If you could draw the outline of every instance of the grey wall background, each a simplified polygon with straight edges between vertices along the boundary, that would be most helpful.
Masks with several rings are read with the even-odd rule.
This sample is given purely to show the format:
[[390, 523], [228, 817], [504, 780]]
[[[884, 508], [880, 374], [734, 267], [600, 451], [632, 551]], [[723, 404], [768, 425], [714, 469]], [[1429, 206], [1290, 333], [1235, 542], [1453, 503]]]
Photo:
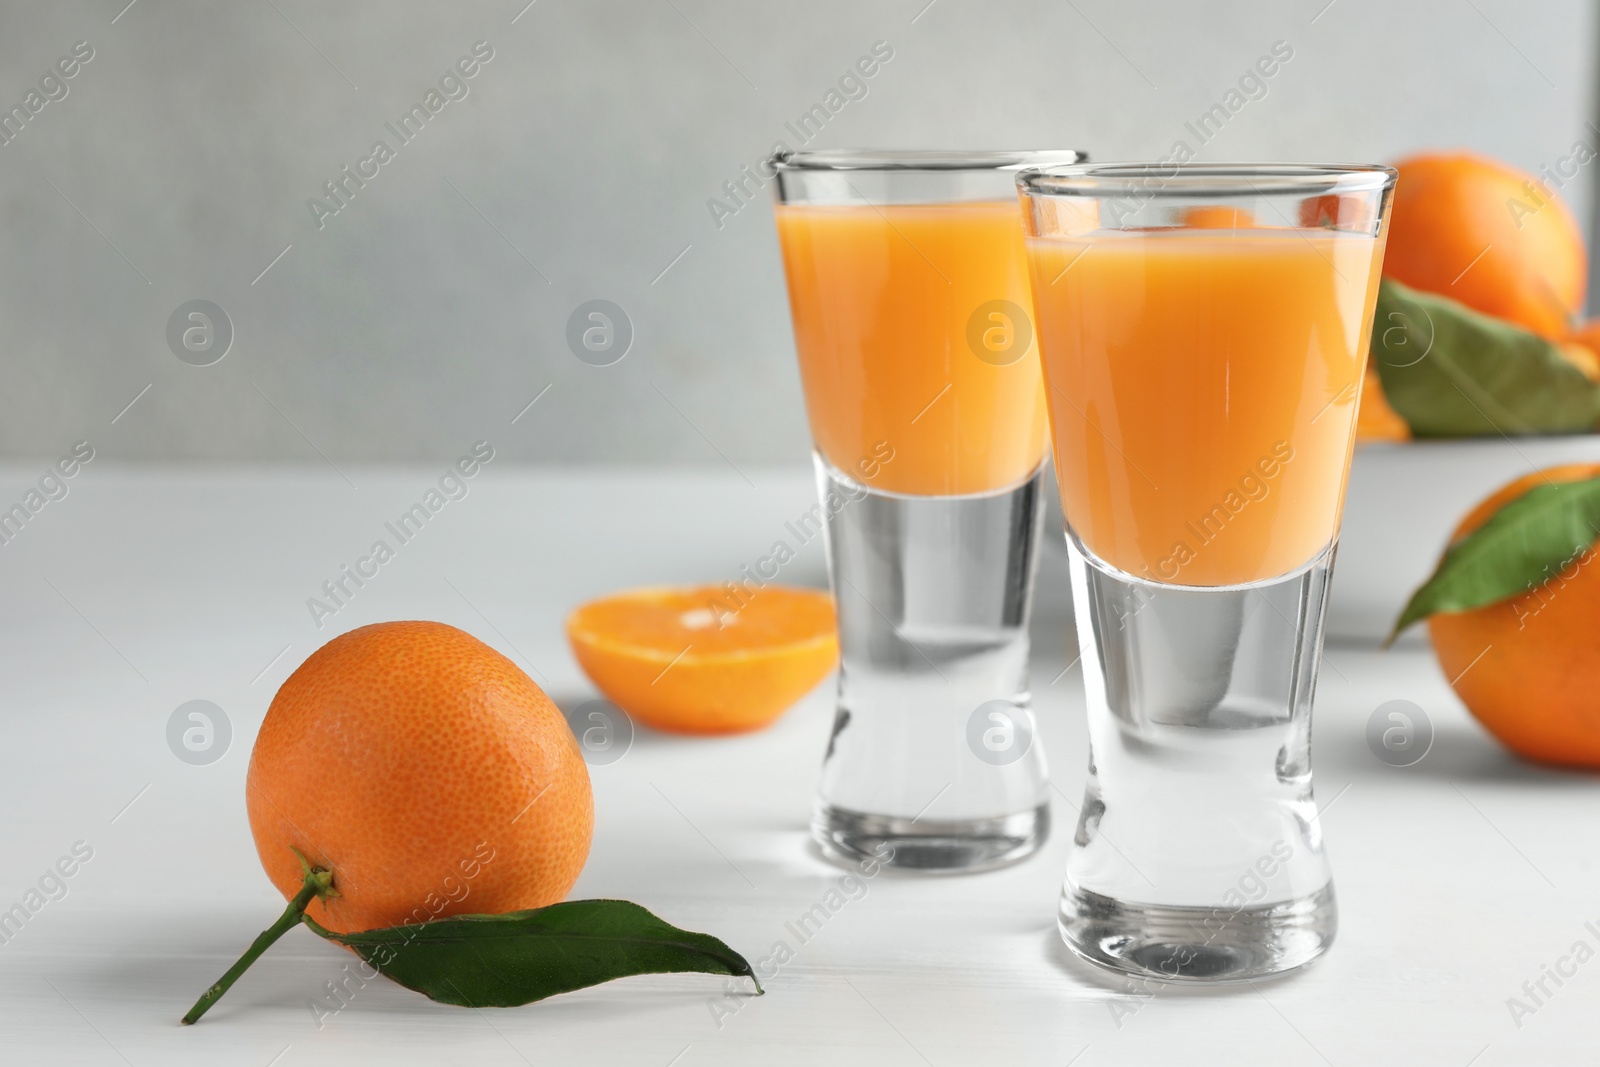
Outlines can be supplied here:
[[[801, 460], [808, 446], [767, 194], [718, 225], [706, 201], [780, 140], [800, 147], [786, 129], [881, 39], [895, 52], [859, 98], [833, 116], [812, 147], [1085, 147], [1101, 160], [1163, 156], [1182, 137], [1205, 159], [1386, 160], [1423, 147], [1469, 146], [1535, 170], [1600, 137], [1593, 127], [1595, 7], [1580, 0], [1162, 0], [934, 1], [575, 0], [422, 2], [86, 0], [0, 6], [0, 106], [9, 109], [80, 39], [96, 54], [0, 153], [0, 455], [53, 458], [81, 437], [120, 460], [381, 460], [452, 458], [480, 437], [517, 461], [721, 462]], [[481, 39], [494, 58], [319, 231], [306, 201], [392, 134], [387, 129]], [[609, 368], [580, 363], [564, 341], [569, 313], [593, 297], [620, 304], [636, 330], [631, 352]], [[228, 356], [209, 368], [180, 363], [164, 340], [169, 314], [196, 297], [221, 305], [236, 331]], [[1280, 39], [1295, 52], [1267, 87], [1203, 147], [1185, 129]], [[1587, 228], [1593, 165], [1563, 191]]]

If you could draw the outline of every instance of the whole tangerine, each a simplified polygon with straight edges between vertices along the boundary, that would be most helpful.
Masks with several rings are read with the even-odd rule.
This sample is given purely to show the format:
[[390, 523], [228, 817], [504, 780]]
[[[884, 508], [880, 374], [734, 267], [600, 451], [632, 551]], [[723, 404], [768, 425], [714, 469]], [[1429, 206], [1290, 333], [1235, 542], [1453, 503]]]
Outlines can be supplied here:
[[[1441, 668], [1460, 699], [1487, 730], [1509, 749], [1531, 760], [1560, 765], [1600, 768], [1600, 635], [1600, 561], [1592, 545], [1544, 583], [1524, 594], [1464, 612], [1433, 614], [1428, 621], [1431, 641]], [[1533, 473], [1505, 485], [1470, 511], [1452, 534], [1453, 544], [1480, 527], [1509, 502], [1540, 485], [1600, 477], [1600, 464], [1571, 464]]]
[[1420, 154], [1398, 163], [1383, 272], [1406, 285], [1455, 300], [1553, 339], [1565, 336], [1583, 303], [1588, 267], [1586, 250], [1577, 222], [1554, 189], [1534, 175], [1480, 155], [1460, 152]]
[[247, 816], [267, 876], [288, 900], [300, 890], [305, 878], [297, 853], [332, 872], [337, 896], [311, 902], [308, 915], [341, 934], [463, 913], [497, 913], [541, 907], [564, 899], [588, 857], [593, 825], [592, 787], [578, 746], [561, 713], [541, 689], [509, 659], [460, 629], [436, 622], [404, 621], [365, 626], [336, 637], [312, 654], [278, 689], [256, 739], [247, 776]]

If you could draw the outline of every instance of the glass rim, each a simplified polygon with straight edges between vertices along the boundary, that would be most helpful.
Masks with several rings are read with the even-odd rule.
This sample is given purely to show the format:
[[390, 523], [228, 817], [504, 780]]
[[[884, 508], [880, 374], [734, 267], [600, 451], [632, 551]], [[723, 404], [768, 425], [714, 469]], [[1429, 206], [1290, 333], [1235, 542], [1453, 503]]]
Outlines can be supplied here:
[[1187, 164], [1163, 163], [1088, 163], [1024, 169], [1017, 176], [1017, 186], [1023, 195], [1105, 197], [1134, 194], [1142, 198], [1225, 197], [1371, 192], [1391, 188], [1399, 175], [1394, 168], [1380, 164], [1239, 163]]
[[837, 150], [788, 151], [777, 153], [771, 159], [774, 170], [781, 172], [828, 171], [924, 172], [994, 171], [1057, 168], [1072, 164], [1082, 164], [1089, 158], [1086, 152], [1070, 149], [1024, 150], [943, 150], [841, 149]]

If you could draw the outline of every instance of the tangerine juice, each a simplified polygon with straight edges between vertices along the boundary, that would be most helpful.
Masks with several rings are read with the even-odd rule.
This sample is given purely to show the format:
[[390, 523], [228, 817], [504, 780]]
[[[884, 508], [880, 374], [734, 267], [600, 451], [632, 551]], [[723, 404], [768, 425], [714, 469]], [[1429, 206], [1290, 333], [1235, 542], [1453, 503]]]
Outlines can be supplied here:
[[1094, 232], [1084, 236], [1027, 238], [1060, 492], [1068, 524], [1088, 552], [1121, 571], [1156, 581], [1193, 586], [1237, 585], [1282, 576], [1314, 560], [1337, 535], [1382, 256], [1381, 237], [1322, 229], [1250, 226], [1236, 229], [1181, 228]]
[[983, 493], [1018, 485], [1039, 469], [1046, 452], [1046, 418], [1038, 353], [1027, 311], [1031, 304], [1021, 224], [1016, 200], [891, 205], [779, 204], [775, 209], [808, 416], [816, 448], [827, 462], [848, 476], [890, 493], [943, 496]]

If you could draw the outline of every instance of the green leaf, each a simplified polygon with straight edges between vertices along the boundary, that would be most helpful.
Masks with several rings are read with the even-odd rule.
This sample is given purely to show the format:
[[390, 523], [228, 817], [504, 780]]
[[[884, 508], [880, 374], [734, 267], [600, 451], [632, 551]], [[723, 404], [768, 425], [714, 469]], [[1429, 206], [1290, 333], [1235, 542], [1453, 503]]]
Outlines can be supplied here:
[[1600, 419], [1600, 387], [1562, 356], [1556, 345], [1538, 335], [1473, 310], [1453, 300], [1412, 290], [1386, 277], [1380, 284], [1372, 340], [1372, 355], [1389, 402], [1407, 422], [1416, 438], [1557, 433], [1591, 430]]
[[1600, 477], [1585, 480], [1539, 485], [1505, 505], [1481, 527], [1447, 549], [1432, 576], [1413, 595], [1395, 625], [1389, 641], [1414, 622], [1438, 612], [1460, 612], [1515, 597], [1563, 572], [1600, 537]]
[[762, 991], [748, 962], [718, 938], [673, 927], [636, 903], [602, 899], [564, 902], [538, 909], [494, 915], [460, 915], [418, 924], [346, 934], [330, 932], [307, 916], [303, 921], [319, 936], [352, 948], [387, 977], [434, 1000], [468, 1007], [515, 1006], [634, 974], [696, 972], [750, 977]]

